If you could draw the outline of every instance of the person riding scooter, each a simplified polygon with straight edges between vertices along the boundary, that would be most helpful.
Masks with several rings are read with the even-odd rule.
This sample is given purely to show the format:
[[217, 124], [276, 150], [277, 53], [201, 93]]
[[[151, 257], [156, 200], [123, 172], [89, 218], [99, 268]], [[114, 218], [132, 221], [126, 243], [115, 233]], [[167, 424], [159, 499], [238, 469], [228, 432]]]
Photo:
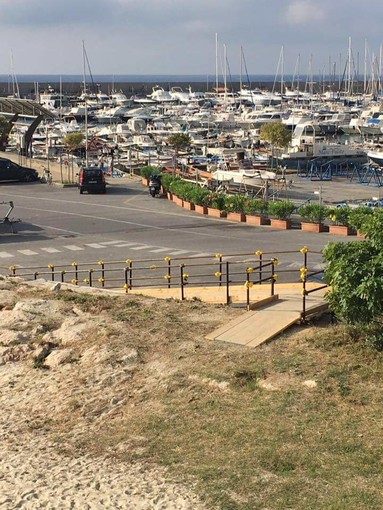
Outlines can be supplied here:
[[155, 196], [160, 194], [161, 186], [161, 175], [159, 174], [153, 174], [150, 176], [149, 185], [149, 192], [152, 197], [156, 197]]

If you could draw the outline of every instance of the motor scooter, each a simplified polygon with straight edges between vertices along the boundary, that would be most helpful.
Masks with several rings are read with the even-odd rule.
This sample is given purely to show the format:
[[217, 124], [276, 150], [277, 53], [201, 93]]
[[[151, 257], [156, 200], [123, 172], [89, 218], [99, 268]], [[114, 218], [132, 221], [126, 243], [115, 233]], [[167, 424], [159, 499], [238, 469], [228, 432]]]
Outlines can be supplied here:
[[152, 175], [150, 176], [149, 185], [149, 191], [150, 195], [154, 198], [155, 196], [160, 194], [161, 186], [161, 175]]

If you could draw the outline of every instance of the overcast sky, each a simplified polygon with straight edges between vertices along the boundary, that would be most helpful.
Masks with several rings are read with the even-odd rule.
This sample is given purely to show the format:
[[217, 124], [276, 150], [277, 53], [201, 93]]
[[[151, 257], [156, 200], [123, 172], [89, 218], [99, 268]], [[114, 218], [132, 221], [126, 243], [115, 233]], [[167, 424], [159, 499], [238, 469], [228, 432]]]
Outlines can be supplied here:
[[311, 69], [314, 74], [327, 72], [336, 65], [336, 73], [345, 66], [348, 50], [348, 41], [351, 36], [355, 66], [363, 74], [366, 46], [368, 50], [368, 68], [373, 59], [379, 63], [382, 40], [383, 0], [135, 0], [0, 0], [0, 75], [12, 72], [11, 53], [13, 57], [13, 70], [16, 75], [29, 74], [83, 74], [82, 44], [84, 40], [92, 74], [187, 74], [214, 75], [216, 63], [216, 34], [218, 34], [219, 73], [223, 74], [224, 46], [227, 54], [228, 74], [240, 74], [241, 48], [243, 49], [243, 73], [256, 74], [274, 74], [281, 71], [281, 49], [283, 45], [284, 72], [292, 74], [297, 70], [303, 77]]

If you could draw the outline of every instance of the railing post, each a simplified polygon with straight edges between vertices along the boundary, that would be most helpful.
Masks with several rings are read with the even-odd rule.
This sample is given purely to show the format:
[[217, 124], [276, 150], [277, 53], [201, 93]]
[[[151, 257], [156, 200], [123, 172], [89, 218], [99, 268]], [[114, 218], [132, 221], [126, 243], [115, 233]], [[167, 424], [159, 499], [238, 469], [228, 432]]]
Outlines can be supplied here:
[[34, 280], [36, 280], [39, 274], [39, 272], [35, 272], [34, 275]]
[[249, 267], [246, 270], [246, 299], [247, 309], [249, 312], [250, 308], [250, 288], [251, 288], [253, 284], [250, 280], [250, 274], [253, 273], [254, 269], [255, 268]]
[[221, 288], [222, 284], [222, 271], [223, 267], [222, 266], [222, 254], [218, 253], [214, 256], [219, 260], [219, 285]]
[[226, 261], [226, 305], [229, 305], [230, 303], [230, 281], [229, 268], [230, 262], [228, 261]]
[[127, 279], [124, 284], [128, 285], [128, 288], [133, 288], [133, 262], [131, 259], [127, 259], [125, 263], [129, 266], [128, 267], [126, 270], [129, 275], [128, 281]]
[[98, 261], [98, 263], [101, 267], [101, 277], [99, 281], [101, 282], [103, 288], [104, 286], [105, 288], [105, 264], [103, 260]]
[[65, 269], [64, 271], [63, 269], [61, 272], [61, 283], [64, 283], [64, 276], [66, 273]]
[[72, 279], [72, 283], [76, 285], [78, 285], [78, 266], [77, 262], [73, 262], [71, 265], [74, 267], [75, 271], [75, 277], [76, 278]]
[[171, 257], [168, 256], [164, 258], [165, 262], [167, 262], [167, 278], [168, 284], [167, 286], [170, 290], [171, 286]]
[[182, 302], [185, 298], [184, 295], [184, 265], [182, 264], [180, 264], [180, 276], [181, 294], [181, 298]]
[[274, 296], [275, 292], [275, 283], [277, 274], [276, 276], [275, 273], [275, 261], [272, 257], [271, 262], [271, 273], [272, 271], [271, 278], [271, 296]]
[[49, 264], [48, 267], [50, 270], [51, 268], [51, 281], [54, 282], [55, 280], [55, 266], [53, 264]]
[[88, 279], [89, 287], [92, 287], [92, 277], [93, 269], [91, 269], [89, 270]]
[[263, 252], [259, 250], [254, 254], [258, 256], [259, 260], [258, 259], [259, 275], [259, 284], [262, 285], [263, 266]]
[[306, 304], [307, 288], [307, 284], [308, 262], [308, 249], [305, 245], [300, 251], [303, 255], [303, 266], [300, 270], [301, 275], [300, 276], [302, 283], [302, 321], [305, 322], [306, 318]]

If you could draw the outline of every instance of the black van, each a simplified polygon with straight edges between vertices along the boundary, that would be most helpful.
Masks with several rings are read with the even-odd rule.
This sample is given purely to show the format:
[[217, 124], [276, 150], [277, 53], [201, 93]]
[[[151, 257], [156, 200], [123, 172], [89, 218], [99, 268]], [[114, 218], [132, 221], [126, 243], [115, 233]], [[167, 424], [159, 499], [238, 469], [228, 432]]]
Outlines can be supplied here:
[[78, 186], [81, 195], [84, 191], [91, 192], [95, 192], [106, 193], [106, 185], [105, 176], [103, 170], [99, 167], [84, 167], [80, 170], [79, 177], [79, 181]]

